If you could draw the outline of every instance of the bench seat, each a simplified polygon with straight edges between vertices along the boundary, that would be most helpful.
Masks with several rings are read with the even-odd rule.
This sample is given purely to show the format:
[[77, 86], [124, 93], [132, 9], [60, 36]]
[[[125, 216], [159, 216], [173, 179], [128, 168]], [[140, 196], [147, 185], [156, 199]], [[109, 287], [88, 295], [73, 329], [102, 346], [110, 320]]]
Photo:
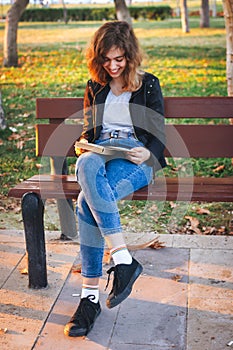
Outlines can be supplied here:
[[[195, 201], [218, 202], [233, 202], [233, 177], [220, 178], [204, 177], [176, 178], [166, 178], [156, 178], [154, 183], [139, 190], [129, 197], [131, 200], [157, 200], [180, 201]], [[36, 175], [20, 183], [10, 190], [9, 196], [20, 198], [27, 192], [33, 192], [39, 194], [44, 199], [52, 198], [59, 199], [65, 198], [76, 199], [78, 196], [80, 188], [74, 175]]]

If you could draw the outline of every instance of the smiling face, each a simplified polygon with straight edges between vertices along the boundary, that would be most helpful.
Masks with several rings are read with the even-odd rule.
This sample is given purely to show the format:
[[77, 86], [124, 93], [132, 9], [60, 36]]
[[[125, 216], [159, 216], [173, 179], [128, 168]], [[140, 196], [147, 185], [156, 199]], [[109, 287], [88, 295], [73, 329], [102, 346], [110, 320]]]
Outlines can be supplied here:
[[126, 60], [124, 51], [114, 46], [109, 50], [104, 58], [104, 60], [103, 67], [112, 78], [115, 79], [119, 78], [125, 69], [127, 61]]

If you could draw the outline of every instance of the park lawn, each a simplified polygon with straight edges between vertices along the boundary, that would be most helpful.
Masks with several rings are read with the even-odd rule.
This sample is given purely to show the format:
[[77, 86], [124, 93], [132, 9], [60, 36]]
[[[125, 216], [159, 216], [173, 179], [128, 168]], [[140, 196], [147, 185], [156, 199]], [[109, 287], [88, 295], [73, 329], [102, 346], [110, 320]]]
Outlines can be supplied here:
[[[4, 203], [10, 203], [6, 198], [10, 186], [36, 173], [41, 165], [40, 160], [35, 157], [35, 98], [40, 97], [64, 97], [83, 96], [85, 85], [89, 76], [86, 68], [85, 53], [85, 48], [93, 32], [100, 26], [101, 22], [79, 22], [66, 25], [59, 23], [20, 23], [18, 36], [20, 68], [2, 68], [0, 75], [2, 98], [7, 121], [7, 129], [0, 132], [1, 176], [1, 191], [2, 211], [6, 213], [7, 209]], [[211, 29], [199, 29], [198, 24], [198, 19], [190, 19], [190, 26], [191, 30], [189, 34], [182, 34], [180, 27], [180, 22], [177, 18], [159, 22], [134, 22], [134, 28], [145, 53], [143, 68], [157, 75], [160, 80], [164, 96], [227, 96], [225, 64], [225, 32], [223, 19], [218, 18], [211, 21]], [[175, 218], [175, 222], [170, 221], [168, 230], [168, 218], [174, 210], [174, 203], [167, 203], [161, 209], [157, 208], [160, 213], [158, 218], [154, 219], [150, 208], [143, 203], [125, 202], [120, 207], [123, 223], [126, 226], [133, 221], [136, 228], [145, 227], [149, 230], [175, 232], [186, 225], [187, 220], [179, 213]], [[186, 208], [186, 204], [176, 204], [182, 213], [187, 210], [187, 215], [198, 215], [203, 232], [209, 231], [208, 227], [217, 227], [212, 233], [230, 233], [230, 221], [233, 208], [231, 204], [206, 204], [204, 208], [210, 208], [210, 214], [204, 216], [195, 213], [201, 204], [195, 202]], [[231, 161], [226, 159], [212, 159], [205, 161], [197, 159], [192, 164], [195, 174], [206, 176], [229, 176], [232, 172]], [[170, 159], [166, 172], [175, 176], [173, 163]], [[70, 164], [70, 171], [74, 172], [75, 159], [71, 159]], [[0, 28], [0, 38], [3, 38], [4, 31], [2, 22]]]

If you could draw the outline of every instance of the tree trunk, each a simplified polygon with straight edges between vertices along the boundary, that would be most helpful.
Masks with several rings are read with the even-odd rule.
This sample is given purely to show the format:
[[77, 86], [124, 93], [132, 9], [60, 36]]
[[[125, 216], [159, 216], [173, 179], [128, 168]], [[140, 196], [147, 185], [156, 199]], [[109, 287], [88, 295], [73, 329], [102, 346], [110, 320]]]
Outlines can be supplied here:
[[0, 129], [3, 130], [6, 128], [5, 116], [2, 104], [2, 100], [1, 93], [0, 91]]
[[[223, 5], [225, 22], [226, 32], [226, 68], [227, 88], [228, 96], [233, 96], [233, 0], [223, 0]], [[233, 125], [233, 118], [229, 118], [229, 122]], [[232, 166], [233, 164], [233, 157], [232, 159]]]
[[176, 17], [180, 17], [180, 0], [176, 0], [176, 4], [175, 13]]
[[132, 22], [131, 18], [130, 13], [126, 5], [125, 0], [114, 0], [116, 12], [116, 16], [119, 21], [125, 21], [129, 23], [132, 27]]
[[182, 31], [185, 33], [188, 33], [189, 31], [189, 22], [188, 15], [187, 0], [180, 0], [181, 16], [182, 27]]
[[67, 9], [65, 4], [65, 0], [62, 0], [63, 11], [63, 15], [64, 23], [67, 24], [68, 22], [68, 18]]
[[18, 24], [20, 17], [25, 9], [29, 2], [29, 0], [16, 0], [12, 5], [8, 11], [7, 13], [5, 29], [4, 46], [4, 52], [3, 65], [6, 67], [13, 67], [11, 66], [17, 67], [18, 65], [18, 61], [17, 40], [17, 36]]
[[203, 28], [208, 28], [210, 27], [209, 18], [209, 0], [203, 0], [201, 1], [200, 18], [200, 27]]
[[233, 0], [223, 0], [223, 5], [225, 22], [226, 32], [226, 68], [227, 88], [228, 96], [233, 96]]
[[214, 19], [217, 15], [217, 7], [216, 0], [212, 0], [212, 17], [214, 17]]

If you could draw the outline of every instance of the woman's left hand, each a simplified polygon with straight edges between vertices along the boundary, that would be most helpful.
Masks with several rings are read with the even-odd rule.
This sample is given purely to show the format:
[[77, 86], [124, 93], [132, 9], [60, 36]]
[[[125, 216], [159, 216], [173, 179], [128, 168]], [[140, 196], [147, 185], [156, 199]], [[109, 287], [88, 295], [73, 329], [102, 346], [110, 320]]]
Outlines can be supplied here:
[[132, 162], [139, 165], [140, 164], [141, 164], [150, 158], [150, 151], [144, 147], [134, 147], [136, 148], [132, 148], [130, 151], [126, 152], [126, 158]]

